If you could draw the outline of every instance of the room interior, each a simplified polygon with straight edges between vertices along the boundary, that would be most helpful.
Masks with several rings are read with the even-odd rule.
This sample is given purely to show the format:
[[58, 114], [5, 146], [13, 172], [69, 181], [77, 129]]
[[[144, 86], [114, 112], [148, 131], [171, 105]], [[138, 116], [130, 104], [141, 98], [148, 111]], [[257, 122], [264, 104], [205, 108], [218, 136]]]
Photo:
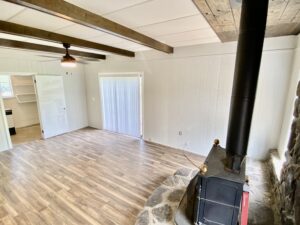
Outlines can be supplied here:
[[10, 96], [6, 96], [3, 98], [3, 102], [10, 131], [11, 139], [13, 145], [41, 139], [41, 133], [40, 124], [37, 105], [36, 98], [34, 83], [34, 75], [27, 74], [23, 74], [18, 73], [18, 75], [6, 74], [0, 75], [7, 80], [8, 80], [10, 89], [12, 93]]
[[[300, 24], [299, 3], [295, 0], [255, 1], [241, 0], [115, 0], [111, 1], [97, 0], [0, 0], [0, 7], [0, 185], [0, 224], [32, 224], [163, 225], [215, 224], [246, 225], [300, 225], [300, 141], [299, 122], [300, 72]], [[234, 96], [244, 96], [243, 90], [252, 93], [245, 107], [237, 107], [233, 116]], [[222, 155], [218, 166], [211, 166], [218, 154], [210, 154], [215, 151]], [[223, 184], [212, 184], [212, 188], [205, 187], [206, 178], [211, 183], [215, 178]], [[238, 141], [229, 149], [229, 137]], [[233, 204], [229, 196], [233, 189], [236, 197]], [[254, 83], [247, 75], [258, 78]], [[211, 175], [217, 169], [223, 173]], [[240, 184], [233, 187], [228, 181]], [[247, 33], [248, 28], [258, 32]], [[242, 74], [237, 68], [246, 68]], [[197, 203], [194, 191], [199, 194]], [[235, 133], [231, 129], [241, 129]], [[237, 80], [243, 81], [237, 86]]]

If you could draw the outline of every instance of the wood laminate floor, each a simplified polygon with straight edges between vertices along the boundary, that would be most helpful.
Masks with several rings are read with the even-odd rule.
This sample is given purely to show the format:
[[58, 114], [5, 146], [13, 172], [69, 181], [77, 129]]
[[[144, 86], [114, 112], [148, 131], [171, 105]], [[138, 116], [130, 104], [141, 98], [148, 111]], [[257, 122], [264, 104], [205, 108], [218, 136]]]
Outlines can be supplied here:
[[41, 139], [41, 129], [39, 124], [37, 125], [35, 125], [16, 129], [16, 134], [11, 136], [12, 143], [14, 144], [14, 145], [28, 142]]
[[[191, 163], [184, 157], [181, 151], [152, 144], [148, 144], [137, 139], [93, 129], [85, 129], [44, 140], [38, 140], [15, 146], [13, 150], [0, 153], [0, 225], [92, 225], [133, 225], [136, 217], [153, 190], [168, 176], [174, 173], [176, 169], [183, 167], [192, 167]], [[193, 160], [199, 164], [204, 160], [201, 156], [189, 155]]]

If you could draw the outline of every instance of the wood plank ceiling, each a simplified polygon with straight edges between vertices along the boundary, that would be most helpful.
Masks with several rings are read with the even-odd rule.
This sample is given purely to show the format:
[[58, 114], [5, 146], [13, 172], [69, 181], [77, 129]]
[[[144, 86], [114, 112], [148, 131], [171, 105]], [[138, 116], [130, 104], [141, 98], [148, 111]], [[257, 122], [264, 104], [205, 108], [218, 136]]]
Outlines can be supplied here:
[[[240, 18], [241, 10], [241, 0], [192, 0], [214, 30], [222, 42], [233, 41], [237, 40], [238, 35]], [[290, 35], [295, 35], [299, 34], [300, 30], [300, 0], [270, 0], [269, 3], [268, 19], [267, 22], [266, 37], [272, 37]]]

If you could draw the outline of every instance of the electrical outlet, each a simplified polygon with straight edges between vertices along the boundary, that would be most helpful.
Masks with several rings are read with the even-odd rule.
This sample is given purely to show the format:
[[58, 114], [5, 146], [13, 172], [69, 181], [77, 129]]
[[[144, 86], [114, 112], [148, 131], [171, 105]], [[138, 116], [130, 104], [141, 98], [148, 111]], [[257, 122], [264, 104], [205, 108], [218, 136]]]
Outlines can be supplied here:
[[178, 133], [179, 136], [182, 136], [183, 134], [182, 130], [181, 132], [180, 130]]

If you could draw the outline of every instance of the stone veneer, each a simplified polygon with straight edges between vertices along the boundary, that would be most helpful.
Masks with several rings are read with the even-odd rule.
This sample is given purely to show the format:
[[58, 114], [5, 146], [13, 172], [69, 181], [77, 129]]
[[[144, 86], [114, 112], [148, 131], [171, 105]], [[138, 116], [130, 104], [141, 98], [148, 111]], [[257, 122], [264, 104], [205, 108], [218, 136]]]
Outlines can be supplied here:
[[194, 170], [183, 168], [176, 171], [174, 175], [170, 176], [157, 188], [149, 198], [146, 203], [144, 208], [139, 214], [135, 225], [173, 225], [174, 216], [180, 202], [191, 179], [197, 174], [198, 170]]
[[273, 184], [275, 197], [274, 201], [274, 205], [275, 211], [279, 214], [281, 218], [282, 224], [287, 225], [300, 225], [300, 81], [297, 88], [297, 97], [295, 101], [294, 111], [293, 115], [294, 117], [291, 128], [291, 132], [288, 145], [288, 149], [285, 154], [286, 160], [282, 168], [280, 179], [277, 178], [275, 171], [274, 165], [270, 159], [270, 165], [274, 167], [271, 173], [271, 180]]

